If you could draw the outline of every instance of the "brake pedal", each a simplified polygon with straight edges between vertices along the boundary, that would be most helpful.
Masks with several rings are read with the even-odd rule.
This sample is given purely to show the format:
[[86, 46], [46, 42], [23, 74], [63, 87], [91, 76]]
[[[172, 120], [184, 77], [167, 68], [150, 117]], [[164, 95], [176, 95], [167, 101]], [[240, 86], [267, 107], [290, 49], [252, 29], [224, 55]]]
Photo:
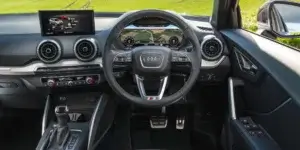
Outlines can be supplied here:
[[165, 116], [152, 116], [150, 119], [150, 125], [152, 129], [163, 129], [167, 127], [168, 121], [167, 117]]
[[176, 129], [180, 130], [184, 129], [185, 123], [185, 117], [177, 117], [176, 122]]

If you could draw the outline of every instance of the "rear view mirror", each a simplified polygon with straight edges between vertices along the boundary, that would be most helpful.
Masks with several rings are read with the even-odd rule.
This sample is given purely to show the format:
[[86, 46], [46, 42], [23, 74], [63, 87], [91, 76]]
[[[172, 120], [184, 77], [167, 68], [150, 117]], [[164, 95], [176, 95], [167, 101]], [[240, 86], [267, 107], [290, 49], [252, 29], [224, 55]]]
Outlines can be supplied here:
[[291, 38], [296, 37], [300, 37], [300, 3], [285, 1], [275, 1], [270, 4], [268, 11], [269, 9], [269, 21], [271, 29], [277, 36], [282, 37], [289, 37]]

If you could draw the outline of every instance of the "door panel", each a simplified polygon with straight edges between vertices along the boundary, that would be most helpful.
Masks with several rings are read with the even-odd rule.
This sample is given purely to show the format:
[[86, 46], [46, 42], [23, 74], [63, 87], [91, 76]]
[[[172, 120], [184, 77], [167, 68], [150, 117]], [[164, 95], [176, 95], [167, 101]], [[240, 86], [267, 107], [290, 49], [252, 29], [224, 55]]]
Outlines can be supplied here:
[[299, 131], [300, 124], [300, 120], [298, 119], [300, 116], [300, 109], [299, 105], [293, 100], [291, 99], [287, 101], [277, 109], [268, 114], [257, 114], [253, 115], [256, 121], [258, 122], [268, 131], [281, 147], [282, 149], [287, 150], [298, 150], [300, 147], [299, 139], [300, 137], [300, 129]]
[[269, 140], [258, 140], [253, 143], [246, 142], [243, 145], [251, 144], [250, 149], [260, 149], [260, 147], [254, 146], [264, 142], [266, 146], [268, 141], [274, 141], [271, 147], [265, 147], [264, 150], [273, 150], [272, 146], [277, 146], [284, 150], [293, 150], [300, 149], [300, 142], [296, 141], [300, 138], [300, 120], [295, 118], [300, 118], [300, 108], [299, 104], [300, 98], [300, 92], [298, 92], [300, 88], [300, 79], [299, 74], [300, 62], [293, 59], [296, 57], [300, 58], [300, 53], [292, 49], [249, 32], [241, 30], [227, 30], [222, 33], [233, 51], [237, 51], [256, 65], [259, 73], [254, 76], [242, 70], [239, 64], [238, 56], [232, 53], [232, 63], [233, 76], [243, 81], [243, 85], [236, 88], [235, 97], [236, 103], [242, 103], [244, 106], [236, 105], [237, 112], [242, 112], [237, 114], [237, 120], [231, 120], [229, 132], [232, 133], [231, 145], [244, 143], [241, 139], [254, 142], [250, 138], [244, 135], [243, 130], [240, 125], [238, 120], [242, 117], [248, 117], [265, 131]]
[[[268, 132], [263, 129], [262, 127], [257, 127], [260, 128], [255, 131], [260, 132], [262, 132], [260, 134], [256, 133], [253, 133], [249, 134], [249, 132], [254, 132], [254, 130], [252, 131], [250, 131], [244, 127], [244, 124], [239, 120], [232, 120], [230, 124], [232, 134], [235, 138], [234, 137], [235, 142], [233, 148], [233, 150], [280, 150], [280, 148], [278, 145], [272, 138], [268, 133]], [[248, 119], [251, 121], [252, 121], [250, 117], [246, 119]]]

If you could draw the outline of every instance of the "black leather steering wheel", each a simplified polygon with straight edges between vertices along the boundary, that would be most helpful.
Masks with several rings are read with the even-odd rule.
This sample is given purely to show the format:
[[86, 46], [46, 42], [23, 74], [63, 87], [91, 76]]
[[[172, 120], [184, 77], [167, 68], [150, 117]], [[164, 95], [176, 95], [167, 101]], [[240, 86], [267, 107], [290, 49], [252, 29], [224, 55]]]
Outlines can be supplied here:
[[[184, 18], [177, 14], [171, 12], [160, 10], [140, 10], [121, 17], [120, 19], [112, 29], [107, 39], [103, 53], [103, 70], [107, 81], [114, 91], [123, 98], [135, 103], [138, 104], [150, 107], [160, 107], [171, 104], [179, 100], [188, 93], [196, 81], [197, 80], [201, 65], [201, 55], [199, 42], [197, 37], [193, 30], [184, 20]], [[122, 30], [131, 23], [137, 20], [146, 17], [157, 17], [169, 21], [181, 29], [185, 38], [192, 44], [193, 48], [192, 52], [170, 50], [170, 48], [161, 46], [139, 46], [129, 51], [127, 50], [119, 50], [113, 49], [113, 43], [119, 36]], [[188, 79], [180, 90], [173, 94], [165, 97], [164, 94], [169, 76], [171, 72], [171, 66], [175, 63], [188, 63], [190, 67], [191, 71]], [[140, 95], [139, 97], [131, 94], [124, 90], [116, 80], [113, 71], [114, 63], [123, 64], [130, 64], [133, 70], [134, 76], [136, 80]], [[143, 80], [145, 76], [158, 77], [161, 82], [158, 95], [150, 96], [146, 94], [144, 87]]]

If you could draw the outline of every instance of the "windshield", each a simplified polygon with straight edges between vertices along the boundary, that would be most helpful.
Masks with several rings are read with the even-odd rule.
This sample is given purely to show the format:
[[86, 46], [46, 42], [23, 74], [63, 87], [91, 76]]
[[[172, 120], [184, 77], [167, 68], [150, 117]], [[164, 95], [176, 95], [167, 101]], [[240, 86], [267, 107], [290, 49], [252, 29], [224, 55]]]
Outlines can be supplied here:
[[213, 0], [6, 0], [5, 2], [1, 3], [0, 8], [0, 13], [4, 14], [11, 13], [28, 13], [37, 12], [38, 10], [71, 9], [92, 9], [96, 12], [124, 12], [132, 10], [151, 9], [155, 9], [170, 10], [175, 11], [179, 13], [190, 15], [211, 16], [212, 12]]

